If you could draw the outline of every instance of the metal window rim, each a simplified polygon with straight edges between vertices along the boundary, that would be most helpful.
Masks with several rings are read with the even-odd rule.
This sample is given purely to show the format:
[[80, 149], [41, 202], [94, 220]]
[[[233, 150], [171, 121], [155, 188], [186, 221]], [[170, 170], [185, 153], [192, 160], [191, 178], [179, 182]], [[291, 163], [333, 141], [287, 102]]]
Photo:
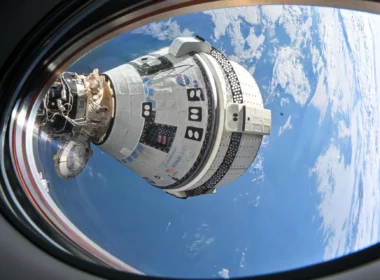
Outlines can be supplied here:
[[[29, 190], [32, 184], [36, 189], [41, 188], [31, 151], [32, 147], [29, 139], [33, 134], [33, 127], [31, 123], [35, 118], [38, 98], [47, 91], [54, 80], [67, 68], [78, 59], [97, 46], [121, 34], [155, 21], [166, 19], [175, 16], [212, 9], [256, 5], [307, 5], [342, 8], [380, 14], [380, 5], [374, 2], [349, 0], [335, 0], [331, 1], [315, 0], [232, 0], [210, 1], [188, 0], [170, 0], [166, 1], [146, 1], [113, 14], [107, 15], [103, 20], [88, 27], [84, 27], [82, 32], [74, 35], [71, 41], [64, 45], [57, 45], [52, 37], [50, 42], [40, 48], [42, 55], [31, 61], [17, 77], [18, 81], [8, 94], [13, 97], [8, 98], [5, 110], [0, 109], [3, 113], [1, 120], [2, 133], [0, 137], [0, 168], [4, 179], [0, 183], [12, 193], [12, 187], [7, 179], [10, 172], [4, 167], [10, 163], [5, 163], [7, 152], [3, 151], [8, 150], [13, 167], [17, 166], [13, 171], [24, 190]], [[88, 1], [82, 11], [89, 14], [102, 6], [107, 1]], [[39, 84], [28, 87], [31, 83], [28, 79], [29, 74], [40, 70], [42, 79]], [[71, 30], [65, 22], [59, 28], [59, 35]], [[84, 15], [77, 15], [73, 17], [79, 22]], [[0, 80], [0, 91], [3, 85], [6, 80]], [[44, 64], [37, 70], [34, 66]], [[7, 70], [1, 69], [0, 74]], [[58, 43], [60, 38], [55, 38]], [[31, 195], [31, 200], [36, 199]], [[9, 75], [4, 75], [9, 79]], [[73, 20], [72, 24], [77, 23]], [[40, 209], [42, 215], [43, 209]]]

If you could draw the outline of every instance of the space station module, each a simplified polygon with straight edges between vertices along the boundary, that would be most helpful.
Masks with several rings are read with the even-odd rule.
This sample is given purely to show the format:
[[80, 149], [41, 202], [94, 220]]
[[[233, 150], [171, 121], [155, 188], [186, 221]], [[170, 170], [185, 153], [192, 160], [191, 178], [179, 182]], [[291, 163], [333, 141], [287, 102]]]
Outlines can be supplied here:
[[66, 179], [75, 177], [81, 172], [92, 154], [91, 143], [95, 144], [106, 153], [139, 175], [152, 185], [178, 198], [185, 198], [198, 195], [214, 193], [216, 188], [234, 182], [250, 167], [258, 152], [264, 135], [269, 135], [271, 128], [271, 111], [264, 108], [261, 93], [252, 75], [238, 63], [227, 59], [225, 55], [200, 37], [177, 37], [170, 46], [148, 54], [100, 74], [96, 70], [88, 76], [70, 72], [64, 72], [46, 95], [41, 109], [47, 115], [55, 114], [47, 125], [51, 137], [60, 140], [59, 148], [54, 157], [55, 170], [59, 177]]

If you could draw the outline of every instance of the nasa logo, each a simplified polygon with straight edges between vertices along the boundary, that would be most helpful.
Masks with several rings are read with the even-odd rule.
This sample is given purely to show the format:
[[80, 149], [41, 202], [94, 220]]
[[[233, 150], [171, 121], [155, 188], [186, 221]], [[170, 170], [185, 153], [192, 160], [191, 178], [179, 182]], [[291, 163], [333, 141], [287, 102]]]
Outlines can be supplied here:
[[190, 82], [190, 78], [187, 75], [183, 74], [177, 74], [176, 77], [176, 81], [179, 85], [183, 86], [187, 86]]

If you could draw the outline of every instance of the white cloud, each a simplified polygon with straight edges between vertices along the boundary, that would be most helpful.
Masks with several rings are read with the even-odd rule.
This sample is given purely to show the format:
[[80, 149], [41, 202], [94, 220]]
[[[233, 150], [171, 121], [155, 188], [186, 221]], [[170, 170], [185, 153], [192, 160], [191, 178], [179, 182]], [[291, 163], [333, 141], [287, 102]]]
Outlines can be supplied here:
[[[100, 185], [104, 187], [109, 187], [108, 180], [102, 173], [98, 172], [97, 173], [98, 180], [102, 183], [97, 185]], [[93, 176], [93, 173], [92, 173], [89, 174]], [[92, 168], [91, 171], [92, 172]]]
[[292, 124], [290, 123], [291, 121], [291, 116], [289, 116], [285, 124], [281, 127], [280, 128], [278, 134], [278, 136], [282, 135], [283, 132], [288, 129], [292, 129]]
[[254, 202], [254, 206], [257, 207], [258, 207], [260, 200], [260, 196], [257, 196], [255, 200], [252, 202]]
[[84, 169], [92, 179], [94, 175], [94, 172], [92, 166], [91, 166], [88, 164], [86, 164]]
[[[317, 159], [314, 167], [310, 172], [317, 177], [319, 194], [323, 198], [318, 210], [324, 221], [322, 226], [326, 240], [325, 258], [331, 258], [346, 252], [346, 242], [351, 242], [352, 248], [357, 249], [366, 246], [375, 241], [375, 233], [378, 229], [377, 218], [372, 223], [372, 218], [379, 213], [377, 208], [379, 197], [377, 188], [379, 165], [380, 160], [376, 157], [378, 133], [375, 124], [380, 122], [378, 108], [380, 104], [376, 73], [380, 73], [380, 56], [374, 51], [380, 49], [380, 41], [374, 33], [380, 21], [378, 16], [342, 10], [293, 6], [285, 6], [275, 9], [265, 6], [260, 9], [256, 7], [211, 11], [205, 13], [210, 14], [215, 25], [214, 34], [215, 39], [228, 34], [235, 52], [232, 58], [245, 66], [251, 65], [251, 57], [260, 58], [267, 39], [273, 43], [277, 40], [274, 32], [276, 23], [280, 23], [289, 36], [291, 43], [285, 47], [274, 47], [270, 54], [265, 60], [273, 59], [274, 64], [272, 80], [269, 87], [264, 90], [268, 93], [264, 104], [277, 101], [284, 107], [290, 98], [279, 98], [279, 87], [301, 106], [305, 106], [311, 96], [310, 106], [314, 106], [320, 112], [319, 125], [325, 118], [327, 112], [331, 112], [330, 118], [337, 127], [337, 138], [351, 137], [352, 146], [352, 162], [347, 166], [344, 161], [348, 159], [340, 154], [338, 142], [334, 139], [326, 152]], [[318, 75], [316, 91], [312, 92], [302, 62], [305, 58], [300, 50], [303, 46], [311, 50], [312, 71]], [[260, 153], [248, 171], [254, 176], [253, 182], [264, 179], [263, 157]], [[260, 23], [264, 33], [269, 34], [270, 38], [265, 38], [263, 34], [257, 35], [253, 26], [246, 37], [242, 34], [240, 26], [245, 20], [253, 24]], [[311, 36], [313, 19], [317, 19], [317, 32], [320, 39], [320, 47], [313, 42]], [[359, 177], [366, 187], [363, 192], [363, 196], [359, 199]], [[279, 132], [280, 136], [286, 128], [291, 128], [290, 117]], [[362, 103], [355, 100], [357, 92], [361, 93]], [[349, 123], [340, 121], [343, 116], [350, 119]], [[319, 17], [311, 16], [313, 8]], [[345, 26], [339, 22], [340, 12]], [[249, 67], [250, 72], [255, 72], [255, 67]], [[249, 46], [248, 51], [244, 47], [245, 43]], [[249, 49], [255, 50], [254, 54]], [[347, 45], [345, 37], [347, 33]]]
[[225, 268], [222, 269], [222, 270], [218, 272], [219, 276], [220, 276], [225, 279], [229, 279], [229, 270]]
[[[283, 6], [281, 10], [275, 10], [274, 15], [274, 19], [283, 27], [290, 38], [291, 42], [290, 46], [280, 47], [274, 47], [270, 54], [274, 61], [273, 73], [271, 86], [264, 104], [275, 101], [279, 97], [278, 86], [286, 92], [293, 97], [294, 101], [304, 106], [310, 96], [310, 86], [302, 63], [303, 55], [301, 51], [302, 47], [310, 42], [311, 38], [312, 12], [311, 7], [289, 6]], [[275, 32], [275, 23], [272, 21], [265, 22], [266, 30]], [[272, 7], [267, 7], [268, 12]], [[271, 36], [275, 38], [274, 32]], [[281, 107], [285, 104], [281, 102]]]
[[283, 107], [286, 105], [284, 104], [289, 104], [290, 103], [289, 98], [281, 98], [280, 102], [280, 106]]
[[350, 129], [348, 128], [343, 120], [339, 120], [338, 125], [338, 137], [341, 138], [349, 137], [351, 132], [350, 133]]
[[321, 70], [323, 70], [323, 62], [320, 53], [319, 49], [313, 44], [312, 43], [311, 50], [311, 54], [312, 62], [313, 72], [315, 73]]
[[[364, 100], [359, 101], [352, 112], [350, 128], [345, 126], [343, 136], [351, 138], [351, 164], [345, 164], [345, 156], [340, 154], [340, 148], [337, 141], [332, 142], [326, 152], [317, 158], [314, 168], [310, 170], [310, 174], [316, 176], [318, 185], [317, 189], [321, 197], [321, 202], [318, 206], [318, 211], [323, 220], [322, 228], [325, 236], [325, 258], [330, 259], [368, 246], [378, 241], [379, 217], [380, 212], [379, 175], [380, 161], [378, 140], [380, 140], [380, 133], [377, 127], [380, 120], [378, 111], [380, 102], [377, 96], [373, 101], [368, 103]], [[375, 119], [366, 114], [370, 107], [374, 111]]]
[[180, 37], [193, 36], [193, 32], [192, 32], [186, 28], [182, 30], [178, 24], [175, 20], [170, 19], [166, 21], [161, 21], [152, 23], [142, 27], [136, 29], [132, 31], [132, 33], [139, 34], [149, 35], [160, 40], [172, 40], [177, 37]]
[[[291, 44], [298, 49], [299, 49], [302, 44], [304, 44], [311, 39], [311, 28], [313, 16], [312, 15], [312, 11], [311, 7], [305, 7], [294, 5], [290, 6], [285, 6], [284, 11], [279, 18], [279, 24], [282, 25], [286, 32], [289, 36], [291, 40]], [[306, 17], [306, 21], [304, 20]]]
[[[318, 86], [313, 99], [313, 105], [321, 111], [320, 124], [324, 116], [327, 104], [331, 106], [333, 121], [342, 113], [347, 114], [352, 114], [354, 96], [356, 95], [356, 81], [355, 74], [360, 72], [355, 70], [355, 62], [359, 62], [351, 59], [352, 54], [354, 57], [357, 55], [355, 50], [351, 51], [345, 40], [344, 26], [340, 25], [339, 13], [344, 12], [336, 9], [323, 9], [321, 8], [316, 10], [320, 19], [320, 24], [317, 25], [321, 46], [322, 53], [314, 52], [314, 55], [323, 57], [323, 61], [319, 58], [318, 68], [323, 69], [319, 74]], [[368, 41], [367, 34], [363, 34], [362, 30], [355, 30], [351, 29], [345, 33], [350, 37], [355, 36], [354, 40], [358, 42]], [[359, 71], [365, 75], [372, 73], [371, 69], [367, 68], [369, 62], [363, 59], [358, 65], [367, 71]], [[361, 78], [357, 82], [361, 84], [366, 81]], [[367, 50], [368, 54], [372, 54], [371, 50]]]
[[[252, 73], [255, 71], [255, 66], [248, 67], [248, 62], [252, 61], [253, 58], [260, 58], [262, 53], [262, 47], [266, 37], [262, 34], [256, 36], [254, 26], [250, 27], [249, 32], [247, 36], [243, 35], [241, 31], [241, 26], [246, 24], [246, 22], [251, 25], [253, 24], [264, 23], [260, 20], [261, 14], [259, 7], [238, 7], [240, 8], [222, 9], [218, 9], [211, 11], [205, 11], [204, 13], [210, 16], [215, 26], [214, 29], [214, 41], [219, 40], [221, 36], [227, 35], [231, 41], [231, 44], [234, 50], [234, 54], [228, 58], [243, 65]], [[246, 44], [249, 48], [244, 48]]]
[[264, 158], [261, 152], [257, 155], [257, 156], [253, 163], [251, 165], [248, 171], [249, 173], [253, 175], [252, 183], [253, 182], [260, 181], [264, 180], [264, 173], [263, 166]]
[[314, 168], [310, 170], [311, 174], [316, 172], [318, 184], [318, 192], [320, 193], [322, 202], [318, 205], [318, 210], [323, 219], [323, 223], [322, 226], [324, 231], [326, 247], [325, 248], [325, 258], [328, 259], [338, 255], [343, 255], [345, 251], [345, 240], [347, 237], [347, 227], [345, 227], [350, 212], [351, 202], [351, 198], [354, 188], [354, 171], [344, 167], [344, 157], [340, 159], [339, 147], [331, 145], [326, 153], [318, 158]]
[[302, 106], [304, 106], [308, 99], [310, 95], [310, 87], [309, 82], [305, 74], [301, 60], [302, 53], [295, 47], [287, 46], [280, 48], [276, 56], [275, 64], [273, 68], [273, 76], [271, 84], [272, 99], [277, 87], [280, 86], [285, 92], [293, 97], [294, 101], [298, 103]]
[[283, 11], [285, 7], [281, 5], [264, 5], [260, 7], [263, 14], [264, 18], [265, 17], [272, 22], [270, 23], [274, 23], [281, 17], [279, 16], [283, 15]]
[[239, 266], [242, 268], [244, 268], [245, 264], [245, 251], [243, 251], [241, 257]]
[[264, 135], [261, 143], [260, 149], [263, 149], [267, 147], [269, 143], [269, 136]]
[[223, 9], [217, 9], [210, 11], [205, 11], [204, 13], [211, 16], [211, 18], [214, 24], [214, 37], [217, 41], [221, 36], [226, 35], [229, 25], [235, 23], [240, 25], [240, 19], [244, 19], [248, 23], [252, 24], [256, 24], [261, 23], [260, 18], [260, 12], [258, 7], [237, 7], [239, 8]]
[[215, 241], [215, 237], [210, 236], [209, 231], [209, 227], [207, 223], [202, 223], [201, 226], [196, 229], [196, 233], [193, 235], [192, 240], [193, 240], [191, 244], [187, 247], [188, 251], [188, 255], [190, 258], [194, 258], [205, 248], [210, 245]]
[[[378, 52], [380, 48], [380, 41], [376, 33], [376, 28], [380, 23], [379, 17], [374, 15], [342, 10], [326, 9], [317, 9], [322, 24], [318, 24], [318, 30], [321, 37], [321, 42], [323, 61], [319, 58], [319, 79], [317, 89], [311, 102], [321, 113], [320, 124], [326, 112], [327, 105], [331, 106], [331, 118], [337, 126], [337, 138], [350, 138], [351, 146], [351, 163], [345, 163], [348, 157], [340, 152], [339, 141], [333, 138], [326, 152], [318, 157], [310, 174], [315, 176], [318, 184], [317, 189], [321, 196], [321, 202], [318, 206], [319, 213], [323, 220], [322, 228], [325, 239], [325, 259], [329, 259], [361, 249], [378, 241], [380, 205], [379, 182], [379, 171], [380, 165], [379, 146], [380, 134], [378, 126], [380, 122], [380, 103], [378, 82], [376, 73], [380, 70], [380, 56]], [[343, 17], [343, 26], [340, 22], [339, 16]]]
[[[272, 81], [269, 87], [262, 87], [266, 92], [265, 104], [277, 102], [284, 107], [292, 97], [300, 106], [313, 106], [320, 112], [319, 125], [327, 116], [337, 128], [337, 138], [350, 138], [351, 148], [351, 163], [346, 164], [347, 155], [341, 155], [338, 139], [333, 138], [325, 153], [316, 160], [314, 168], [310, 170], [310, 174], [316, 176], [321, 200], [318, 210], [323, 220], [322, 228], [325, 236], [325, 258], [332, 258], [342, 254], [349, 250], [356, 250], [377, 241], [379, 206], [378, 176], [380, 159], [378, 155], [380, 150], [378, 146], [380, 135], [378, 125], [380, 121], [380, 88], [377, 81], [380, 70], [380, 39], [375, 32], [380, 24], [380, 16], [343, 10], [294, 6], [257, 7], [217, 10], [205, 13], [209, 15], [214, 23], [214, 39], [217, 40], [227, 34], [231, 39], [234, 55], [230, 57], [244, 66], [251, 65], [253, 57], [260, 58], [267, 42], [274, 44], [278, 41], [275, 35], [276, 24], [281, 24], [290, 38], [290, 45], [283, 47], [274, 47], [263, 60], [274, 62]], [[264, 179], [263, 157], [260, 153], [248, 171], [254, 176], [253, 182]], [[304, 58], [312, 61], [312, 72], [318, 76], [316, 89], [313, 93], [303, 65]], [[254, 25], [250, 29], [248, 35], [242, 33], [241, 26], [245, 21], [262, 26], [263, 33], [257, 34]], [[288, 117], [287, 123], [279, 130], [279, 135], [292, 126]], [[311, 56], [306, 58], [301, 51], [304, 46], [310, 50]], [[279, 88], [290, 96], [285, 99], [280, 97]], [[253, 73], [256, 66], [251, 66], [248, 70]], [[320, 42], [315, 43], [315, 38], [319, 38]], [[315, 19], [316, 28], [312, 26]], [[355, 97], [359, 93], [359, 100]], [[351, 247], [347, 249], [348, 242]]]
[[261, 56], [261, 52], [258, 51], [260, 46], [264, 43], [265, 37], [263, 34], [256, 36], [255, 33], [251, 32], [246, 39], [246, 41], [249, 47], [249, 52], [247, 53], [253, 53], [257, 54], [254, 56], [259, 59]]
[[[318, 185], [317, 189], [321, 196], [321, 202], [318, 206], [318, 211], [323, 220], [322, 228], [325, 236], [325, 258], [330, 259], [370, 245], [377, 241], [378, 224], [379, 216], [379, 191], [378, 186], [379, 156], [374, 154], [374, 147], [364, 148], [365, 144], [356, 141], [352, 148], [352, 157], [353, 161], [350, 165], [346, 166], [344, 162], [345, 157], [340, 155], [339, 148], [332, 143], [326, 153], [318, 157], [314, 168], [310, 170], [311, 174], [316, 174]], [[355, 135], [359, 132], [355, 130]], [[359, 129], [359, 126], [353, 129]], [[348, 247], [346, 243], [350, 243]]]
[[317, 87], [313, 96], [310, 103], [311, 104], [316, 108], [320, 111], [319, 126], [322, 122], [325, 116], [326, 111], [329, 103], [328, 101], [328, 97], [327, 92], [325, 80], [326, 78], [325, 71], [322, 69], [318, 79]]
[[240, 198], [242, 197], [242, 194], [238, 194], [238, 195], [234, 197], [233, 202], [235, 202]]
[[195, 240], [193, 242], [189, 248], [188, 246], [189, 253], [189, 257], [194, 258], [199, 254], [201, 250], [210, 245], [214, 242], [215, 238], [216, 237], [210, 237], [208, 238], [203, 235], [197, 234], [194, 235]]
[[[210, 16], [214, 24], [214, 37], [215, 41], [226, 35], [231, 39], [231, 44], [234, 50], [233, 54], [230, 58], [246, 67], [253, 74], [256, 69], [256, 65], [251, 63], [254, 58], [259, 59], [266, 45], [264, 41], [269, 40], [273, 46], [278, 40], [276, 37], [275, 31], [277, 24], [281, 25], [289, 36], [291, 40], [291, 46], [283, 48], [273, 48], [270, 53], [264, 60], [271, 60], [275, 61], [274, 71], [271, 86], [267, 93], [267, 97], [264, 101], [265, 105], [272, 101], [278, 94], [277, 85], [285, 90], [287, 94], [293, 96], [294, 100], [302, 106], [304, 106], [310, 95], [310, 86], [305, 74], [301, 61], [302, 55], [300, 49], [311, 40], [312, 11], [311, 7], [289, 6], [278, 6], [255, 6], [225, 9], [220, 9], [203, 12]], [[242, 34], [241, 27], [246, 22], [252, 25], [259, 24], [263, 32], [256, 34], [255, 26], [250, 26], [248, 35]], [[312, 44], [313, 54], [312, 59], [317, 59], [319, 54], [318, 50]]]
[[242, 63], [242, 59], [238, 56], [234, 55], [230, 55], [229, 54], [228, 59], [237, 63], [240, 64]]
[[169, 228], [171, 224], [171, 222], [169, 222], [165, 230], [164, 234], [166, 234], [169, 229]]

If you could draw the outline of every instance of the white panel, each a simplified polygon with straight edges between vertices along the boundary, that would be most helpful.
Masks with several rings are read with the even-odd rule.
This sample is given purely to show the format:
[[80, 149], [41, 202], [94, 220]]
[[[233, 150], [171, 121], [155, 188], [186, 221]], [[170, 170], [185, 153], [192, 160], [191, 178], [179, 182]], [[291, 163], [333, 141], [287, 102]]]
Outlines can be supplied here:
[[[132, 109], [131, 114], [131, 120], [128, 124], [127, 129], [128, 129], [123, 140], [122, 146], [130, 150], [134, 150], [137, 145], [139, 142], [143, 128], [144, 124], [144, 120], [141, 116], [141, 108], [138, 109], [136, 108], [137, 109]], [[141, 103], [138, 105], [141, 107]]]
[[[186, 185], [176, 190], [176, 191], [192, 189], [202, 184], [212, 176], [223, 159], [225, 152], [226, 153], [231, 133], [226, 132], [224, 137], [223, 135], [224, 125], [225, 94], [226, 90], [225, 78], [221, 68], [213, 57], [207, 54], [203, 53], [196, 56], [204, 67], [212, 88], [212, 95], [215, 101], [216, 108], [220, 108], [219, 112], [216, 135], [213, 136], [215, 143], [208, 153], [208, 158], [202, 169], [193, 180]], [[207, 108], [205, 103], [197, 104], [193, 104], [196, 102], [188, 102], [189, 106], [193, 107], [198, 106], [202, 106], [202, 121], [206, 120], [206, 113]], [[223, 156], [220, 156], [222, 152]], [[216, 163], [217, 167], [214, 167]]]
[[130, 65], [124, 64], [105, 73], [110, 79], [114, 87], [114, 91], [116, 103], [115, 117], [111, 132], [108, 137], [105, 143], [99, 146], [103, 150], [116, 159], [120, 159], [124, 158], [127, 151], [133, 151], [137, 145], [140, 138], [144, 123], [144, 121], [141, 115], [141, 103], [145, 100], [144, 95], [144, 90], [141, 78], [138, 72]]
[[226, 110], [226, 117], [225, 121], [226, 121], [225, 125], [227, 130], [233, 132], [242, 132], [242, 130], [244, 119], [243, 106], [245, 106], [241, 104], [231, 103], [227, 105]]
[[167, 193], [175, 196], [180, 198], [184, 198], [187, 197], [185, 192], [183, 191], [176, 191], [178, 192], [174, 191], [168, 191], [170, 190], [166, 191], [165, 192]]
[[[128, 122], [130, 118], [130, 112], [122, 110], [117, 110], [115, 116], [114, 122], [111, 129], [112, 129], [110, 134], [108, 138], [105, 143], [99, 146], [103, 150], [109, 154], [113, 157], [117, 159], [121, 158], [122, 156], [120, 153], [121, 149], [124, 148], [122, 143], [128, 130]], [[132, 151], [132, 148], [128, 149]]]
[[132, 162], [128, 161], [124, 164], [142, 177], [145, 177], [153, 181], [155, 185], [162, 186], [173, 184], [175, 181], [163, 170], [157, 168], [161, 163], [167, 156], [167, 153], [161, 151], [148, 146], [143, 144], [139, 144], [140, 148], [135, 150], [129, 158], [132, 159]]
[[219, 147], [218, 152], [211, 166], [211, 168], [218, 168], [223, 161], [223, 160], [228, 149], [231, 137], [230, 138], [231, 134], [227, 132], [227, 133], [225, 132], [220, 143]]
[[167, 155], [164, 161], [160, 164], [159, 168], [174, 177], [179, 179], [183, 177], [193, 165], [195, 161], [198, 156], [201, 144], [201, 142], [189, 141], [182, 138], [182, 142], [179, 144], [173, 144], [171, 151]]
[[264, 135], [268, 135], [270, 134], [271, 126], [271, 111], [267, 109], [258, 108], [250, 107], [246, 107], [245, 121], [245, 125], [244, 132], [247, 133], [252, 133]]
[[133, 165], [129, 166], [129, 168], [139, 175], [144, 178], [144, 177], [149, 179], [153, 181], [153, 185], [154, 184], [158, 186], [164, 186], [169, 185], [175, 183], [175, 181], [167, 175], [167, 174], [156, 168], [152, 165], [148, 165], [138, 161], [136, 161]]
[[178, 100], [180, 95], [186, 97], [186, 88], [178, 88], [177, 92], [173, 92], [172, 87], [173, 86], [167, 85], [167, 88], [162, 88], [152, 87], [155, 93], [156, 107], [156, 115], [155, 122], [158, 123], [176, 126], [178, 126], [185, 121], [186, 117], [186, 111], [183, 109], [181, 109], [181, 100]]
[[253, 105], [253, 106], [263, 108], [263, 105], [262, 96], [260, 92], [259, 88], [256, 82], [251, 73], [250, 73], [243, 67], [235, 62], [231, 61], [230, 62], [234, 69], [237, 76], [238, 76], [241, 89], [241, 90], [243, 94], [243, 98], [244, 104]]
[[207, 182], [208, 179], [215, 173], [216, 169], [214, 168], [210, 168], [200, 180], [194, 185], [188, 188], [187, 190], [190, 190], [200, 186], [206, 182]]
[[224, 186], [225, 185], [229, 184], [233, 182], [241, 176], [246, 170], [247, 169], [230, 169], [223, 178], [217, 185], [216, 187]]
[[230, 141], [230, 136], [231, 134], [227, 132], [224, 132], [224, 134], [220, 143], [219, 144], [219, 148], [216, 156], [214, 160], [208, 170], [202, 178], [195, 184], [188, 189], [193, 189], [200, 186], [204, 183], [209, 179], [210, 179], [215, 172], [223, 161], [224, 158], [228, 148]]
[[172, 43], [169, 49], [169, 53], [176, 57], [180, 57], [190, 53], [190, 52], [194, 52], [198, 53], [202, 52], [209, 53], [211, 52], [211, 45], [207, 42], [203, 42], [195, 38], [191, 37], [177, 37]]
[[162, 110], [158, 109], [157, 111], [156, 109], [156, 115], [155, 122], [157, 123], [170, 125], [175, 126], [179, 126], [184, 123], [184, 119], [186, 119], [187, 112], [183, 110]]
[[[150, 99], [155, 101], [155, 105], [153, 109], [155, 112], [155, 123], [177, 126], [176, 136], [168, 153], [157, 151], [162, 153], [162, 157], [154, 156], [154, 153], [144, 160], [144, 155], [140, 155], [136, 158], [136, 150], [133, 151], [131, 156], [127, 158], [121, 158], [123, 162], [140, 175], [158, 186], [165, 186], [175, 183], [175, 179], [180, 179], [187, 174], [189, 170], [193, 165], [198, 156], [205, 138], [208, 115], [208, 98], [205, 88], [204, 78], [199, 68], [190, 56], [186, 56], [179, 58], [175, 58], [162, 51], [160, 55], [165, 55], [174, 65], [168, 69], [162, 69], [160, 72], [145, 76], [143, 85], [141, 76], [135, 81], [139, 80], [141, 87], [140, 93], [137, 93], [139, 85], [133, 80], [131, 81], [134, 87], [123, 91], [130, 92], [136, 92], [136, 94], [129, 94], [130, 113], [130, 117], [126, 114], [128, 130], [122, 133], [114, 131], [120, 137], [119, 142], [123, 143], [119, 153], [122, 149], [124, 154], [132, 150], [136, 147], [141, 136], [142, 126], [139, 125], [139, 120], [143, 121], [141, 104], [145, 101], [150, 102]], [[203, 135], [200, 141], [185, 138], [185, 134], [188, 126], [196, 127], [203, 129]], [[198, 88], [203, 90], [204, 96], [204, 100], [199, 101], [188, 98], [187, 88]], [[139, 64], [146, 63], [149, 59], [154, 60], [158, 53], [154, 53], [133, 61]], [[189, 118], [190, 106], [201, 112], [199, 119]], [[150, 88], [149, 97], [144, 88]], [[154, 147], [147, 150], [155, 151]], [[138, 138], [136, 143], [134, 143], [134, 138]], [[127, 108], [123, 108], [127, 114]]]
[[[188, 125], [198, 127], [206, 128], [207, 120], [207, 96], [204, 101], [192, 102], [188, 102], [187, 91], [188, 88], [193, 88], [195, 85], [194, 81], [197, 81], [197, 86], [205, 91], [204, 79], [197, 65], [191, 57], [187, 56], [179, 60], [172, 57], [168, 57], [172, 61], [174, 70], [172, 69], [167, 70], [153, 76], [151, 82], [151, 88], [153, 88], [156, 102], [156, 115], [155, 122], [158, 123], [176, 126], [184, 126]], [[188, 113], [189, 107], [201, 107], [202, 111], [202, 122], [189, 121]], [[177, 79], [180, 74], [185, 80], [185, 77], [189, 79], [187, 85], [180, 85]]]
[[232, 165], [231, 164], [231, 169], [235, 169], [239, 168], [248, 169], [254, 160], [257, 154], [261, 144], [262, 138], [262, 136], [250, 135], [246, 134], [242, 136], [238, 151], [236, 155], [235, 159]]
[[[257, 154], [261, 144], [262, 136], [256, 135], [243, 134], [238, 151], [229, 171], [226, 175], [221, 182], [218, 186], [228, 184], [232, 182], [243, 174], [250, 166], [254, 160]], [[203, 177], [193, 186], [188, 189], [193, 189], [200, 186], [209, 180], [216, 171], [220, 165], [223, 161], [229, 145], [230, 139], [228, 132], [225, 132], [219, 147], [218, 153], [211, 166]]]
[[[223, 137], [220, 143], [215, 143], [216, 146], [219, 146], [215, 157], [211, 164], [207, 166], [207, 170], [201, 179], [197, 183], [190, 187], [186, 186], [188, 190], [196, 188], [208, 181], [215, 173], [223, 161], [229, 145], [231, 132], [239, 132], [243, 133], [239, 148], [235, 158], [228, 172], [222, 180], [219, 185], [229, 184], [238, 178], [249, 168], [256, 156], [261, 143], [262, 134], [268, 134], [270, 126], [270, 111], [263, 108], [263, 104], [261, 94], [256, 82], [250, 73], [241, 66], [233, 62], [231, 62], [238, 77], [243, 95], [244, 104], [230, 104], [230, 108], [226, 108], [225, 118], [225, 125], [221, 124], [224, 130]], [[232, 101], [232, 94], [228, 92], [228, 87], [224, 86], [224, 90], [219, 90], [218, 94], [223, 93], [219, 97], [226, 101]], [[221, 67], [212, 63], [215, 60], [206, 55], [206, 59], [213, 71]], [[248, 133], [244, 131], [246, 120], [248, 124]], [[245, 110], [249, 107], [249, 111], [243, 111], [243, 105]], [[257, 124], [261, 124], [258, 130]], [[223, 75], [222, 79], [228, 78]], [[218, 77], [221, 75], [215, 75]]]
[[129, 163], [125, 164], [129, 167], [131, 167], [137, 162], [139, 162], [146, 165], [159, 166], [164, 159], [166, 158], [167, 154], [167, 153], [161, 151], [143, 144], [138, 144], [143, 148], [141, 152], [137, 149], [134, 150], [135, 152], [138, 156], [132, 163]]
[[226, 130], [234, 132], [241, 132], [253, 134], [263, 135], [267, 135], [270, 133], [271, 123], [271, 111], [267, 109], [262, 108], [254, 107], [250, 105], [242, 104], [237, 104], [233, 103], [227, 105], [226, 112]]
[[[186, 89], [205, 89], [204, 77], [193, 59], [187, 55], [190, 51], [203, 52], [210, 52], [212, 46], [193, 38], [176, 38], [171, 46], [133, 61], [141, 65], [145, 63], [158, 63], [157, 57], [163, 55], [170, 60], [174, 67], [163, 69], [157, 73], [146, 76], [151, 82], [143, 84], [142, 79], [136, 70], [130, 65], [121, 66], [106, 73], [116, 85], [115, 91], [117, 111], [113, 129], [109, 138], [102, 148], [112, 156], [130, 153], [132, 151], [133, 158], [123, 162], [140, 175], [147, 178], [159, 186], [164, 186], [172, 184], [185, 175], [193, 165], [199, 154], [206, 132], [208, 105], [206, 92], [204, 101], [195, 100]], [[231, 183], [238, 178], [247, 170], [254, 159], [260, 146], [262, 136], [249, 134], [249, 132], [263, 134], [270, 133], [270, 111], [264, 110], [260, 91], [252, 75], [240, 65], [231, 62], [239, 80], [243, 95], [244, 104], [232, 105], [224, 112], [227, 101], [232, 99], [232, 94], [225, 82], [227, 78], [214, 58], [206, 54], [202, 54], [200, 61], [206, 66], [207, 72], [213, 85], [215, 100], [220, 99], [218, 106], [221, 106], [218, 128], [219, 137], [213, 148], [203, 156], [207, 157], [212, 153], [202, 173], [199, 173], [197, 178], [193, 178], [195, 182], [202, 177], [192, 188], [198, 187], [206, 182], [212, 177], [223, 161], [229, 146], [232, 131], [241, 132], [245, 129], [250, 131], [244, 133], [238, 151], [229, 171], [217, 186]], [[155, 103], [155, 123], [177, 126], [176, 135], [169, 152], [166, 153], [144, 145], [144, 152], [137, 148], [143, 127], [144, 120], [142, 116], [141, 105], [144, 101]], [[184, 138], [188, 126], [204, 129], [202, 141]], [[190, 107], [195, 107], [192, 112], [197, 116], [197, 111], [202, 111], [202, 121], [190, 116]], [[154, 92], [145, 93], [146, 86]], [[237, 121], [234, 120], [234, 114], [237, 114]]]

